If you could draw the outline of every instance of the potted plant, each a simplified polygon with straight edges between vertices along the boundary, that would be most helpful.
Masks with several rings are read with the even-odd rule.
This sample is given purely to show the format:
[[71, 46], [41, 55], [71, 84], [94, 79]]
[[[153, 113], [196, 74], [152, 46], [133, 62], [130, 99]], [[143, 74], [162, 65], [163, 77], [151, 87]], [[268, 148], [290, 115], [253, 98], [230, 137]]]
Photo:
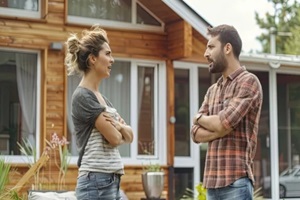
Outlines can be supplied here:
[[[158, 163], [151, 163], [151, 160], [148, 165], [144, 165], [143, 169], [143, 173], [141, 175], [142, 179], [142, 183], [145, 194], [148, 200], [149, 199], [158, 199], [160, 198], [164, 188], [164, 172], [161, 167]], [[143, 153], [146, 155], [154, 155], [154, 141], [148, 142], [150, 141], [144, 142], [139, 141], [139, 144], [141, 148]]]
[[159, 164], [151, 164], [151, 163], [144, 168], [144, 172], [142, 174], [142, 183], [145, 194], [148, 200], [149, 199], [158, 199], [160, 198], [164, 188], [164, 173]]

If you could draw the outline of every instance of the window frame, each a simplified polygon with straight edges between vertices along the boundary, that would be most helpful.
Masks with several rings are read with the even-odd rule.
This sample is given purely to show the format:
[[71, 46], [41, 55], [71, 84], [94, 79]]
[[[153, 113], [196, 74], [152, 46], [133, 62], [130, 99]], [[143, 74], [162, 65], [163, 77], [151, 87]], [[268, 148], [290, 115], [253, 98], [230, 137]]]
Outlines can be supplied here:
[[[278, 97], [279, 95], [277, 94], [278, 88], [278, 79], [277, 81], [278, 75], [295, 75], [300, 76], [300, 70], [296, 68], [292, 67], [290, 67], [280, 66], [279, 68], [275, 69], [271, 68], [269, 72], [270, 74], [270, 132], [273, 134], [270, 134], [271, 162], [272, 166], [271, 171], [271, 192], [272, 190], [271, 197], [272, 199], [278, 197], [279, 197], [279, 185], [280, 179], [279, 162], [280, 164], [279, 155], [279, 121], [278, 116], [280, 113], [280, 111], [277, 105], [278, 105]], [[292, 199], [292, 197], [284, 197], [287, 199]], [[272, 109], [271, 110], [273, 104], [274, 108]], [[287, 127], [290, 128], [292, 127]]]
[[[137, 0], [132, 0], [132, 5], [131, 10], [132, 12], [131, 21], [130, 23], [110, 20], [101, 19], [84, 17], [74, 16], [68, 14], [68, 6], [66, 3], [66, 12], [65, 14], [66, 18], [66, 22], [72, 24], [91, 25], [96, 24], [100, 24], [104, 27], [120, 29], [125, 30], [138, 30], [158, 32], [164, 32], [165, 24], [157, 17], [144, 6]], [[137, 3], [140, 6], [154, 18], [159, 22], [161, 23], [161, 26], [148, 25], [142, 24], [137, 24]]]
[[[39, 108], [41, 107], [41, 97], [42, 93], [41, 91], [42, 87], [41, 82], [41, 77], [42, 73], [41, 66], [41, 51], [36, 50], [12, 48], [0, 47], [0, 50], [5, 51], [17, 53], [33, 53], [37, 54], [37, 84], [36, 93], [37, 103], [36, 107]], [[36, 155], [37, 159], [40, 157], [41, 149], [40, 150], [41, 145], [40, 141], [41, 135], [40, 136], [41, 130], [41, 111], [38, 109], [36, 109], [36, 133], [35, 137], [36, 137], [35, 143], [36, 149]], [[32, 164], [33, 160], [33, 156], [19, 155], [3, 155], [5, 162], [10, 163], [15, 163], [26, 164], [31, 162]]]
[[19, 9], [6, 7], [0, 7], [0, 10], [1, 16], [14, 17], [30, 18], [35, 19], [40, 19], [42, 18], [42, 14], [44, 9], [43, 10], [45, 4], [48, 4], [48, 0], [37, 0], [38, 2], [38, 11], [32, 11], [23, 9]]
[[[198, 110], [199, 99], [198, 98], [198, 92], [194, 92], [199, 90], [198, 89], [198, 67], [207, 68], [207, 66], [202, 64], [192, 63], [181, 61], [174, 61], [174, 69], [185, 69], [189, 70], [189, 78], [190, 78], [189, 82], [190, 88], [189, 87], [190, 99], [190, 128], [192, 125], [192, 120], [194, 115]], [[174, 154], [174, 168], [189, 168], [193, 169], [194, 176], [193, 184], [194, 182], [194, 187], [199, 183], [200, 179], [200, 160], [199, 162], [195, 162], [195, 160], [198, 160], [200, 156], [200, 146], [199, 144], [195, 144], [191, 139], [190, 142], [190, 156], [175, 156]]]
[[[199, 109], [197, 106], [199, 101], [198, 99], [198, 95], [199, 94], [194, 91], [198, 91], [198, 64], [189, 63], [187, 62], [175, 61], [174, 64], [174, 69], [184, 69], [189, 70], [189, 79], [190, 77], [189, 83], [190, 89], [189, 87], [190, 101], [190, 128], [192, 125], [192, 120], [194, 115], [198, 110]], [[195, 166], [195, 159], [199, 157], [198, 153], [199, 145], [195, 144], [191, 139], [190, 141], [190, 156], [175, 156], [174, 161], [174, 167], [189, 168], [193, 166]]]

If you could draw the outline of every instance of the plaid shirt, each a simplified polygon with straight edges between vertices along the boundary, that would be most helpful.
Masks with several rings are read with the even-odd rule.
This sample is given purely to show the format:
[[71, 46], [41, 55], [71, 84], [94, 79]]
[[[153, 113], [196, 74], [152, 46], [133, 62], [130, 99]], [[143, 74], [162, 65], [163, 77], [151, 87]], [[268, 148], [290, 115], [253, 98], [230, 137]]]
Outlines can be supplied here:
[[[209, 88], [206, 95], [199, 112], [205, 115], [218, 115], [223, 125], [226, 129], [233, 128], [232, 132], [221, 138], [209, 142], [206, 160], [203, 183], [206, 188], [218, 188], [228, 186], [236, 180], [242, 177], [248, 176], [254, 184], [253, 167], [253, 160], [256, 152], [258, 128], [262, 103], [262, 90], [261, 85], [257, 77], [251, 73], [249, 73], [243, 66], [233, 73], [224, 81], [222, 77], [214, 84]], [[192, 130], [196, 128], [193, 126]]]

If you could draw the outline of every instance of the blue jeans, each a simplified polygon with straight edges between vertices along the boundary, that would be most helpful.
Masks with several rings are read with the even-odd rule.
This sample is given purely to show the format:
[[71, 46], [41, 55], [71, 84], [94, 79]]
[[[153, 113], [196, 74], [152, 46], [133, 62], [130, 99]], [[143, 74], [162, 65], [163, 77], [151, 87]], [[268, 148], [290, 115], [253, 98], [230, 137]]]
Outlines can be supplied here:
[[92, 172], [88, 172], [82, 175], [81, 175], [77, 178], [76, 195], [77, 199], [80, 200], [121, 200], [120, 187], [120, 175], [108, 173]]
[[237, 180], [228, 186], [221, 188], [211, 189], [207, 189], [207, 200], [253, 200], [253, 189], [252, 182], [248, 177], [244, 177]]

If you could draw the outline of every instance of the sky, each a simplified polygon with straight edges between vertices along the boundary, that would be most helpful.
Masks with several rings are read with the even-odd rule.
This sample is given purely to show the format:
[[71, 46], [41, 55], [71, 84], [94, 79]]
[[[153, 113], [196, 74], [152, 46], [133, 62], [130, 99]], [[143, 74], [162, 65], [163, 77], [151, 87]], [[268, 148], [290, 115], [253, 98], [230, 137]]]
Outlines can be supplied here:
[[271, 14], [273, 9], [272, 4], [265, 0], [183, 0], [192, 8], [204, 19], [213, 26], [216, 26], [222, 24], [226, 24], [234, 26], [240, 34], [243, 44], [243, 51], [247, 53], [252, 50], [254, 51], [252, 52], [261, 51], [262, 47], [257, 39], [255, 38], [265, 31], [260, 29], [256, 23], [255, 16], [255, 11], [258, 12], [260, 17], [264, 17], [265, 13], [269, 11]]

